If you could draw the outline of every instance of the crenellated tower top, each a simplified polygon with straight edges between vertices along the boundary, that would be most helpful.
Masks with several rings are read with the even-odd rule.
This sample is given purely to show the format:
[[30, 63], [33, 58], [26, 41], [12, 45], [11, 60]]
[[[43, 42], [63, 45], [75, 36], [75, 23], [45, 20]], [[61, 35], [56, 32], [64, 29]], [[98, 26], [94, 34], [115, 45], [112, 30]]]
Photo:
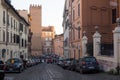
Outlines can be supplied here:
[[38, 4], [32, 4], [31, 3], [30, 8], [41, 8], [42, 6]]

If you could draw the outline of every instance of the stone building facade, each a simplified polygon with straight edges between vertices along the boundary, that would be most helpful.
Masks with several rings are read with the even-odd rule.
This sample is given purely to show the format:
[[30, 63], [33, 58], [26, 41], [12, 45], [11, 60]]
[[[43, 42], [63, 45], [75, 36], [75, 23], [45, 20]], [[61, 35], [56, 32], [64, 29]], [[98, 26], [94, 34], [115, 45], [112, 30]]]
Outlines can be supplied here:
[[54, 52], [53, 53], [54, 50], [53, 41], [55, 34], [54, 26], [50, 26], [46, 27], [42, 27], [42, 37], [41, 35], [42, 43], [42, 48], [43, 54], [53, 54]]
[[[67, 4], [69, 7], [68, 11], [69, 19], [68, 25], [69, 29], [69, 46], [71, 54], [71, 56], [70, 57], [78, 59], [79, 58], [83, 56], [83, 52], [82, 41], [83, 35], [86, 35], [87, 39], [88, 39], [86, 47], [87, 47], [87, 52], [85, 53], [93, 56], [93, 34], [94, 34], [96, 30], [101, 34], [101, 41], [100, 45], [101, 45], [99, 54], [96, 56], [100, 56], [96, 58], [101, 62], [102, 62], [104, 69], [108, 70], [108, 67], [114, 65], [110, 61], [114, 60], [111, 58], [114, 57], [113, 42], [113, 31], [116, 26], [116, 18], [119, 17], [120, 17], [120, 0], [69, 0], [69, 4]], [[95, 26], [98, 26], [98, 28], [96, 27], [95, 29]]]
[[55, 38], [53, 39], [54, 47], [54, 54], [55, 54], [61, 57], [66, 57], [64, 58], [68, 57], [64, 55], [63, 50], [64, 49], [63, 44], [64, 40], [63, 39], [63, 34], [59, 34], [61, 35], [55, 35]]
[[70, 58], [70, 53], [69, 40], [69, 24], [68, 26], [69, 18], [68, 12], [69, 6], [69, 0], [65, 0], [65, 4], [63, 14], [63, 21], [62, 26], [63, 24], [63, 28], [64, 36], [63, 34], [64, 38], [64, 57], [66, 58]]
[[10, 0], [0, 0], [0, 60], [1, 58], [4, 62], [5, 61], [10, 58], [20, 58], [21, 55], [25, 58], [27, 59], [28, 57], [28, 48], [27, 44], [28, 42], [29, 26], [28, 22], [22, 17], [19, 14], [11, 4], [9, 1]]
[[[118, 17], [118, 13], [117, 15], [118, 10], [118, 6], [116, 5], [118, 0], [99, 0], [101, 1], [95, 0], [90, 1], [88, 0], [69, 0], [69, 4], [66, 4], [69, 6], [68, 10], [69, 20], [68, 24], [69, 30], [69, 42], [71, 53], [71, 57], [73, 57], [77, 59], [81, 57], [79, 56], [82, 56], [82, 42], [83, 32], [87, 32], [85, 33], [86, 37], [87, 35], [88, 41], [87, 47], [92, 47], [94, 45], [92, 45], [93, 41], [93, 37], [92, 37], [95, 31], [95, 26], [99, 26], [98, 30], [102, 35], [102, 45], [105, 50], [103, 50], [104, 52], [112, 49], [113, 52], [113, 41], [112, 30], [113, 30], [115, 25], [116, 17]], [[90, 48], [86, 51], [91, 55], [93, 55], [93, 49], [91, 48], [90, 50]], [[106, 49], [107, 47], [108, 46], [112, 46], [108, 48], [108, 50]]]

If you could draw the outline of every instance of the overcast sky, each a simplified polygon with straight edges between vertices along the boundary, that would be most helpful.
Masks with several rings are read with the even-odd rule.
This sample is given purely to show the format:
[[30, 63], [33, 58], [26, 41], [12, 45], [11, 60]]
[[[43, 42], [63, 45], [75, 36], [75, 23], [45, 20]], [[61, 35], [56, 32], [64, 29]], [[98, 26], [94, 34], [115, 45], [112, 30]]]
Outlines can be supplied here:
[[31, 4], [43, 5], [42, 6], [42, 26], [49, 26], [50, 25], [55, 26], [55, 28], [56, 34], [60, 34], [63, 33], [62, 22], [63, 18], [63, 14], [64, 4], [65, 0], [11, 0], [12, 3], [15, 8], [17, 9], [24, 10], [22, 9], [29, 10], [30, 3]]

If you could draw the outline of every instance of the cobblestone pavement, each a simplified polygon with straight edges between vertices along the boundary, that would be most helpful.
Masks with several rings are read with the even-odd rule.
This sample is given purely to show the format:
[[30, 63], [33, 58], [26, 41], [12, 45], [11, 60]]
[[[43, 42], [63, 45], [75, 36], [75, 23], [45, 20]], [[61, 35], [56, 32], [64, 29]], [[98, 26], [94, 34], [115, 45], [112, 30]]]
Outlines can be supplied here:
[[7, 73], [6, 75], [6, 79], [4, 80], [120, 80], [120, 76], [117, 76], [109, 75], [105, 73], [99, 73], [85, 74], [81, 74], [77, 72], [66, 70], [65, 70], [60, 67], [56, 65], [43, 63], [44, 64], [40, 64], [33, 67], [29, 68], [28, 69], [21, 73]]

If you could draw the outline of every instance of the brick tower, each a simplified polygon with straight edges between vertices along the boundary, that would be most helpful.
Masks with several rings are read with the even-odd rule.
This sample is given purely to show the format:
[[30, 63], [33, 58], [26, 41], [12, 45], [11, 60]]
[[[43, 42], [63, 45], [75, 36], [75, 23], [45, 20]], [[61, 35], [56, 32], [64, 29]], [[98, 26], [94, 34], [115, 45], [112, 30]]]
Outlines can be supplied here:
[[31, 31], [34, 33], [41, 33], [42, 19], [41, 21], [42, 17], [42, 13], [41, 15], [42, 10], [41, 6], [37, 5], [30, 5], [30, 15], [32, 20], [31, 21]]
[[30, 26], [32, 33], [33, 31], [32, 40], [32, 44], [31, 49], [32, 47], [31, 51], [31, 55], [36, 56], [38, 56], [42, 54], [41, 40], [41, 34], [42, 22], [41, 18], [42, 20], [42, 15], [41, 14], [42, 10], [41, 6], [37, 5], [30, 5], [30, 8], [29, 9], [31, 18], [30, 22]]

